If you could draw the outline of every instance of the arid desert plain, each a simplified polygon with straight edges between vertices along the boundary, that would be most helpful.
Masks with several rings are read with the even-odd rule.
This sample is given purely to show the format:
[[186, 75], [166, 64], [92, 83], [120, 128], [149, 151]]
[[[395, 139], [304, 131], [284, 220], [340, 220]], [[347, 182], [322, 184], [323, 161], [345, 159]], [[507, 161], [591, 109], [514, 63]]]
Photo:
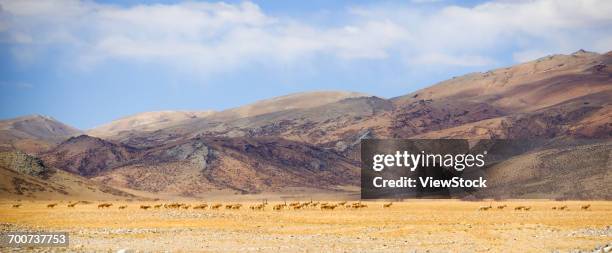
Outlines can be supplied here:
[[[308, 202], [286, 201], [287, 205], [276, 211], [285, 202], [273, 201], [258, 209], [259, 202], [208, 202], [203, 209], [205, 202], [135, 201], [81, 202], [69, 208], [71, 202], [31, 201], [4, 201], [0, 202], [0, 231], [67, 231], [70, 237], [70, 246], [66, 248], [0, 248], [2, 252], [40, 251], [63, 252], [104, 252], [124, 250], [136, 252], [316, 252], [536, 252], [592, 251], [612, 243], [612, 201], [547, 201], [543, 200], [491, 202], [487, 201], [472, 202], [455, 200], [413, 200], [393, 203], [385, 207], [390, 202], [318, 201]], [[215, 210], [210, 207], [216, 204], [223, 204]], [[173, 208], [172, 203], [183, 204]], [[103, 203], [113, 204], [104, 208]], [[322, 208], [322, 205], [336, 208]], [[57, 203], [53, 208], [47, 206]]]

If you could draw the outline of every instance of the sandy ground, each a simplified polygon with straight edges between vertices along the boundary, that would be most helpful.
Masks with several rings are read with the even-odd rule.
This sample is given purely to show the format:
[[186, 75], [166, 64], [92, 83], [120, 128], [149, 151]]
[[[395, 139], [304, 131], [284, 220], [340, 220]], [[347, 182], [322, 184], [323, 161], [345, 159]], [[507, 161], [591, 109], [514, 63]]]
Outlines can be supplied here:
[[[340, 207], [333, 211], [316, 209], [273, 211], [272, 206], [279, 202], [272, 202], [262, 211], [253, 211], [248, 208], [252, 203], [245, 203], [241, 210], [148, 209], [142, 210], [139, 205], [163, 204], [168, 202], [113, 202], [113, 206], [107, 209], [97, 209], [98, 202], [67, 208], [66, 201], [51, 209], [46, 207], [48, 201], [22, 201], [21, 208], [11, 208], [15, 201], [0, 201], [0, 232], [29, 230], [52, 231], [67, 231], [70, 235], [70, 248], [0, 248], [1, 252], [28, 251], [110, 252], [125, 249], [135, 251], [158, 252], [162, 251], [181, 252], [393, 252], [511, 252], [591, 251], [612, 242], [612, 201], [569, 202], [539, 201], [522, 201], [492, 202], [493, 208], [487, 211], [478, 211], [479, 206], [487, 206], [490, 202], [466, 202], [450, 200], [424, 200], [415, 201], [396, 202], [389, 208], [382, 208], [383, 202], [363, 202], [368, 208], [356, 209]], [[531, 206], [531, 211], [514, 211], [515, 206]], [[567, 205], [570, 210], [558, 211], [550, 208]], [[583, 211], [579, 206], [591, 203], [591, 210]], [[508, 206], [501, 211], [495, 207], [504, 204]], [[119, 205], [127, 205], [127, 209], [119, 210]], [[190, 202], [192, 206], [200, 203]]]

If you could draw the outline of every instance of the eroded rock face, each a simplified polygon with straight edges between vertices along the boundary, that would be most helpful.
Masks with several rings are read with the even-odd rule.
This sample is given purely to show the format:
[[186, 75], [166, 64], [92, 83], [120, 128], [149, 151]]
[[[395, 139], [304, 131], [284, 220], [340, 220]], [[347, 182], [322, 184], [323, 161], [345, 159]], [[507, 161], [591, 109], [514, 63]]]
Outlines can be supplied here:
[[407, 104], [401, 106], [393, 112], [393, 116], [391, 128], [395, 138], [404, 138], [432, 131], [444, 129], [462, 125], [468, 123], [499, 117], [506, 114], [500, 109], [485, 103], [477, 103], [465, 101], [445, 100], [436, 101], [429, 99], [427, 100], [420, 100]]
[[171, 144], [150, 150], [145, 154], [132, 160], [125, 165], [106, 172], [93, 179], [111, 185], [153, 192], [167, 192], [184, 196], [194, 196], [212, 190], [231, 190], [243, 193], [256, 193], [264, 191], [281, 191], [289, 187], [306, 187], [320, 189], [335, 189], [339, 186], [359, 184], [359, 168], [357, 163], [329, 150], [304, 143], [277, 138], [195, 138]]
[[41, 156], [42, 160], [47, 164], [79, 175], [89, 177], [97, 175], [102, 172], [124, 164], [129, 161], [137, 155], [139, 151], [128, 146], [111, 142], [99, 138], [91, 137], [86, 135], [82, 135], [77, 137], [73, 137], [60, 144], [60, 145]]
[[17, 172], [20, 173], [39, 177], [48, 175], [53, 172], [46, 168], [42, 160], [18, 151], [13, 152], [0, 152], [0, 167], [8, 168]]
[[186, 161], [201, 169], [205, 169], [212, 158], [212, 151], [205, 143], [203, 139], [198, 138], [191, 141], [189, 141], [170, 146], [166, 149], [155, 150], [155, 151], [148, 153], [143, 157], [142, 161], [147, 163], [164, 162], [173, 162]]

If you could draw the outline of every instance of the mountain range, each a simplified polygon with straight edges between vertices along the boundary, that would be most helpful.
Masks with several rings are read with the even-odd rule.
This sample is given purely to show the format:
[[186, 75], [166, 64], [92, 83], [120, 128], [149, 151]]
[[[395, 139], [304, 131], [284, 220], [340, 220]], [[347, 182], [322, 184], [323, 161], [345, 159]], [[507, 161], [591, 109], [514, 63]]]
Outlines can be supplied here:
[[[598, 54], [581, 50], [569, 55], [552, 55], [514, 66], [460, 76], [408, 94], [388, 99], [355, 92], [322, 91], [292, 94], [218, 112], [208, 110], [191, 112], [175, 111], [147, 112], [122, 118], [84, 132], [45, 116], [35, 115], [0, 121], [0, 150], [12, 155], [26, 153], [48, 168], [56, 168], [96, 186], [113, 188], [119, 196], [128, 196], [126, 192], [143, 192], [167, 196], [204, 197], [214, 191], [225, 191], [237, 194], [280, 193], [293, 189], [303, 191], [324, 191], [341, 194], [358, 189], [360, 168], [359, 154], [360, 140], [366, 138], [416, 138], [509, 139], [542, 140], [531, 149], [489, 169], [492, 185], [487, 193], [469, 193], [473, 197], [514, 198], [563, 198], [612, 199], [612, 194], [606, 185], [612, 184], [611, 142], [612, 132], [612, 52]], [[5, 164], [0, 166], [16, 178], [23, 172]], [[570, 162], [585, 150], [590, 150], [582, 163]], [[12, 194], [15, 186], [2, 183], [2, 187]], [[562, 170], [551, 165], [565, 163]]]

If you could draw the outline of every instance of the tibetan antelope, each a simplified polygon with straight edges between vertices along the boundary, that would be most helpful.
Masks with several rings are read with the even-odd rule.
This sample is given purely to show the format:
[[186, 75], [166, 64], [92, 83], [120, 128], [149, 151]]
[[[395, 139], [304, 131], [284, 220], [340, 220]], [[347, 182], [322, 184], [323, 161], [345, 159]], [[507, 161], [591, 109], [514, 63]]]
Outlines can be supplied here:
[[202, 209], [202, 210], [207, 208], [209, 206], [206, 204], [199, 204], [201, 205], [194, 206], [193, 209], [195, 210]]
[[478, 208], [478, 211], [486, 211], [490, 209], [492, 209], [492, 205], [490, 203], [489, 206], [482, 206]]
[[252, 210], [263, 210], [265, 208], [265, 204], [263, 203], [261, 204], [255, 205], [251, 205], [250, 208]]
[[333, 210], [339, 205], [321, 205], [320, 209], [323, 210]]
[[53, 208], [58, 205], [56, 204], [58, 203], [51, 203], [53, 204], [49, 204], [48, 203], [47, 208]]
[[362, 202], [356, 202], [358, 203], [353, 203], [351, 206], [352, 208], [357, 209], [362, 208], [366, 208], [367, 206], [367, 205], [360, 203]]
[[99, 208], [107, 208], [112, 206], [114, 204], [108, 203], [101, 203], [103, 204], [99, 204], [98, 207]]

